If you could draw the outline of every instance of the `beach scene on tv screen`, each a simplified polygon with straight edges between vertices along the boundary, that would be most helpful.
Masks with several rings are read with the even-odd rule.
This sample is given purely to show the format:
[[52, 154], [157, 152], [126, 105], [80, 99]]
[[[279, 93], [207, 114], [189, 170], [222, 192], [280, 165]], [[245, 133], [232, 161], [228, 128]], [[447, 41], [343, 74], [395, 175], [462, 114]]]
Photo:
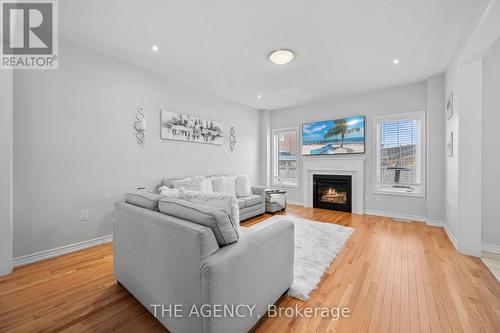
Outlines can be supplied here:
[[337, 120], [323, 121], [315, 122], [303, 125], [302, 132], [302, 155], [327, 155], [342, 154], [365, 153], [364, 138], [365, 120], [364, 116], [357, 116]]

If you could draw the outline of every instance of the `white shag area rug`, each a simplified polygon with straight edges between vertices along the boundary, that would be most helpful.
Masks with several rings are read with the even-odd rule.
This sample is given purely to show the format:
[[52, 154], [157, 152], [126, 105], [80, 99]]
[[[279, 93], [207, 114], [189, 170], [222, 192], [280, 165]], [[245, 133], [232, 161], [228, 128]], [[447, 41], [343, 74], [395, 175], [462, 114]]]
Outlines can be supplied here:
[[292, 216], [273, 216], [269, 220], [287, 220], [293, 222], [295, 227], [294, 279], [294, 281], [287, 294], [302, 301], [308, 300], [310, 293], [314, 290], [320, 282], [323, 275], [337, 255], [343, 248], [345, 243], [353, 231], [352, 228], [329, 223], [309, 220]]

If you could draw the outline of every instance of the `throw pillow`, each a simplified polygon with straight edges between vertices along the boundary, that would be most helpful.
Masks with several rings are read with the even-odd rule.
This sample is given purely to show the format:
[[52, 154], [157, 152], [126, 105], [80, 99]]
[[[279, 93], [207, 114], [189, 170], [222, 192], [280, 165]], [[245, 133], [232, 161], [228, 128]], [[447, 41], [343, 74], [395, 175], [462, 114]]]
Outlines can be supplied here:
[[160, 194], [166, 198], [170, 199], [179, 198], [180, 196], [180, 189], [170, 188], [166, 186], [162, 186], [160, 187], [159, 188]]
[[224, 182], [226, 191], [225, 192], [229, 194], [235, 195], [235, 176], [225, 176], [224, 178]]
[[211, 179], [209, 178], [204, 177], [204, 179], [202, 183], [202, 191], [205, 192], [212, 193], [214, 192]]
[[186, 178], [173, 181], [172, 184], [175, 189], [184, 189], [190, 191], [204, 191], [203, 184], [205, 177], [201, 176], [196, 176], [194, 177]]
[[235, 181], [235, 194], [238, 198], [240, 197], [244, 197], [248, 196], [252, 194], [250, 184], [249, 177], [246, 175], [239, 175], [241, 176], [236, 176]]
[[220, 193], [224, 193], [226, 192], [225, 179], [224, 177], [211, 177], [212, 186], [213, 188], [213, 192]]

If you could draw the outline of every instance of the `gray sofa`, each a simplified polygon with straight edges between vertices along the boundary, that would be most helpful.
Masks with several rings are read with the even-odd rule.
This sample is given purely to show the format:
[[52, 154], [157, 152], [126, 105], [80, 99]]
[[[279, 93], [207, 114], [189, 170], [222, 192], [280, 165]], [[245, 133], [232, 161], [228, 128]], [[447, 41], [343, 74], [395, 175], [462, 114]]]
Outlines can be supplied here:
[[[265, 186], [251, 186], [252, 194], [251, 196], [237, 198], [240, 211], [240, 219], [241, 221], [263, 214], [265, 211]], [[160, 185], [162, 186], [172, 187], [172, 183], [178, 179], [164, 179]]]
[[[208, 333], [229, 332], [233, 333], [249, 331], [268, 310], [268, 306], [276, 302], [292, 283], [293, 277], [294, 245], [294, 225], [287, 221], [261, 222], [249, 228], [241, 228], [241, 236], [238, 241], [220, 248], [211, 229], [206, 226], [181, 219], [150, 209], [140, 207], [119, 201], [116, 205], [116, 218], [114, 226], [114, 266], [116, 279], [138, 299], [151, 313], [156, 314], [157, 319], [171, 332]], [[209, 309], [220, 305], [233, 310], [239, 305], [253, 307], [252, 311], [239, 311], [245, 315], [241, 317], [226, 314], [222, 317], [189, 315], [194, 305], [197, 310], [203, 306]], [[173, 305], [181, 309], [179, 317], [174, 316]], [[161, 310], [168, 311], [170, 305], [171, 312], [163, 316]]]

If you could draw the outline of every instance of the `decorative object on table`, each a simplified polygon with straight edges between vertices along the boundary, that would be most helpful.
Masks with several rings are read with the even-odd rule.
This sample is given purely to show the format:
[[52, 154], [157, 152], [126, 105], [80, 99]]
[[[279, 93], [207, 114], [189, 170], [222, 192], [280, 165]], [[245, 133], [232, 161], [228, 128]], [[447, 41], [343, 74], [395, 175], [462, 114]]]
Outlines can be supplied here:
[[235, 129], [232, 125], [230, 128], [229, 135], [229, 139], [230, 147], [231, 151], [234, 150], [234, 147], [237, 141], [236, 140]]
[[332, 155], [365, 153], [365, 116], [356, 116], [336, 120], [320, 121], [302, 125], [302, 155]]
[[451, 92], [448, 97], [446, 103], [446, 117], [447, 119], [451, 119], [453, 116], [453, 92]]
[[142, 107], [138, 107], [136, 115], [136, 120], [134, 123], [134, 128], [136, 131], [136, 136], [138, 144], [140, 145], [144, 144], [145, 140], [146, 121], [145, 118]]
[[408, 168], [395, 165], [385, 168], [388, 170], [394, 170], [394, 181], [395, 185], [392, 186], [395, 188], [410, 188], [409, 186], [405, 185], [399, 185], [400, 181], [401, 171], [408, 172], [411, 170]]
[[220, 123], [212, 120], [170, 111], [162, 110], [161, 113], [161, 138], [163, 139], [193, 142], [215, 144], [219, 145], [223, 143], [223, 125]]
[[451, 131], [448, 135], [446, 146], [447, 154], [448, 157], [452, 157], [453, 155], [453, 132]]
[[285, 190], [273, 189], [267, 189], [263, 192], [265, 192], [266, 210], [266, 212], [271, 213], [273, 213], [287, 209], [286, 208], [286, 200], [287, 191]]
[[310, 293], [316, 289], [324, 273], [329, 267], [332, 262], [342, 250], [353, 231], [353, 228], [338, 225], [331, 223], [320, 222], [286, 215], [286, 216], [276, 215], [265, 221], [275, 221], [279, 222], [285, 220], [293, 222], [295, 235], [293, 284], [288, 290], [287, 294], [302, 301], [308, 300]]

